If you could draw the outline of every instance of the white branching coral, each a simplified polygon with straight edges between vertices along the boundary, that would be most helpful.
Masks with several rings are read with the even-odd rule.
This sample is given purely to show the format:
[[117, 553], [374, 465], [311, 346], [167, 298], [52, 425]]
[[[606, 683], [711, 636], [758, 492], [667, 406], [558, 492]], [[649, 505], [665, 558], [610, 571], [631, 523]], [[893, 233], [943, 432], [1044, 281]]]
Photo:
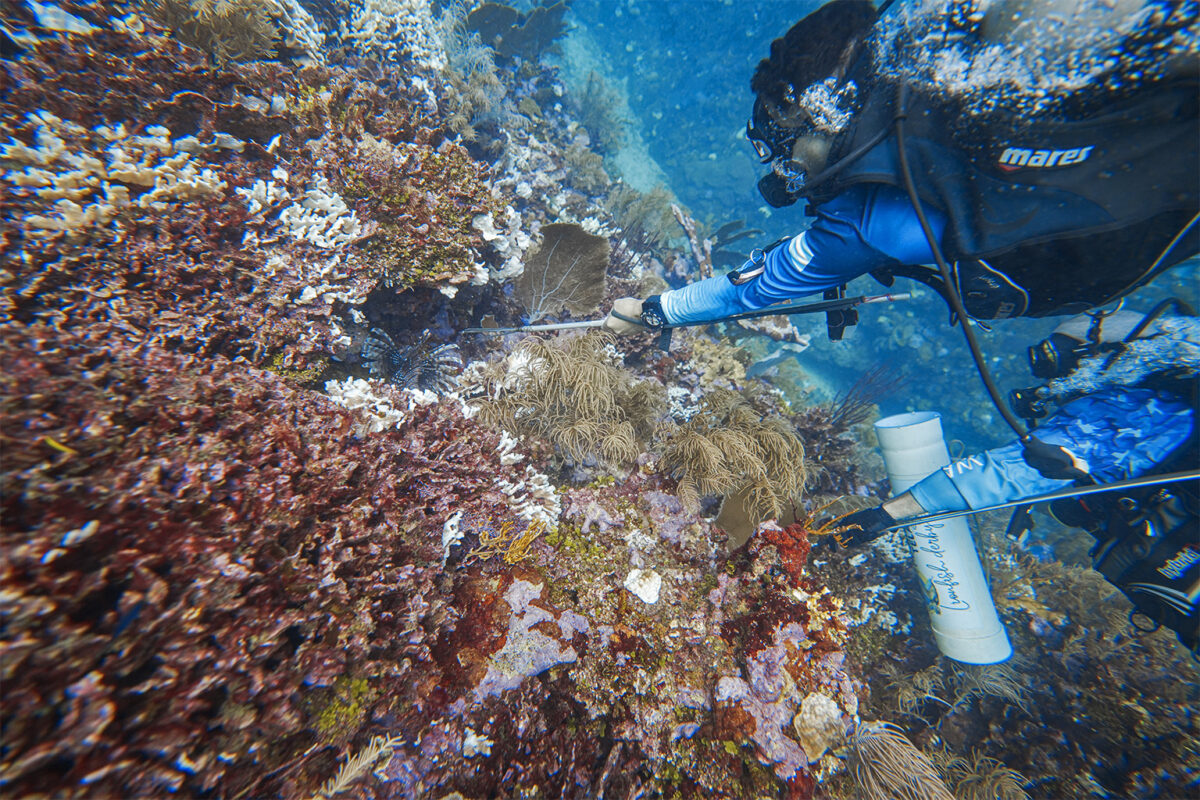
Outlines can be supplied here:
[[234, 191], [243, 197], [251, 214], [256, 214], [280, 202], [291, 199], [291, 195], [286, 186], [288, 178], [287, 172], [280, 167], [276, 167], [271, 171], [272, 180], [268, 181], [260, 179], [254, 183], [250, 189], [238, 188]]
[[172, 141], [169, 129], [152, 125], [141, 135], [131, 135], [122, 125], [91, 130], [42, 110], [27, 115], [35, 143], [32, 147], [14, 138], [0, 148], [0, 159], [15, 166], [2, 174], [16, 196], [34, 197], [53, 205], [24, 217], [22, 222], [35, 232], [64, 232], [72, 239], [111, 224], [123, 214], [145, 211], [164, 212], [176, 203], [200, 200], [222, 195], [227, 187], [216, 172], [200, 163], [199, 156], [208, 150], [240, 147], [241, 141], [225, 133], [205, 144], [191, 136]]
[[[323, 175], [318, 174], [312, 178], [303, 196], [281, 211], [278, 221], [284, 231], [295, 240], [305, 241], [321, 249], [338, 249], [363, 235], [364, 229], [355, 212], [348, 207], [342, 197], [330, 187], [328, 181]], [[235, 189], [237, 193], [243, 196], [251, 213], [258, 213], [278, 203], [293, 198], [285, 185], [289, 175], [278, 166], [272, 173], [273, 181], [258, 180], [250, 189]]]
[[363, 56], [370, 56], [383, 63], [392, 62], [402, 57], [410, 58], [428, 69], [439, 71], [446, 67], [447, 59], [428, 0], [359, 0], [354, 3], [348, 19], [340, 22], [339, 37]]
[[510, 498], [513, 510], [516, 515], [531, 522], [541, 522], [549, 531], [556, 527], [561, 514], [561, 503], [556, 488], [545, 474], [539, 472], [531, 466], [527, 466], [523, 480], [512, 482], [501, 478], [496, 481], [497, 487]]
[[[333, 402], [356, 413], [356, 434], [367, 435], [397, 429], [415, 408], [446, 400], [459, 403], [464, 414], [474, 410], [453, 392], [443, 397], [435, 393], [409, 389], [398, 391], [390, 390], [373, 381], [350, 377], [340, 381], [336, 380], [326, 381], [325, 392]], [[509, 503], [515, 515], [531, 523], [540, 523], [548, 531], [556, 527], [562, 511], [558, 490], [546, 475], [527, 465], [522, 476], [514, 481], [498, 476], [495, 486], [509, 498]], [[511, 466], [523, 461], [526, 456], [516, 451], [519, 439], [503, 431], [496, 452], [499, 466]], [[458, 518], [452, 516], [443, 532], [443, 545], [446, 550], [459, 540]]]
[[[436, 393], [409, 389], [390, 393], [376, 382], [350, 377], [340, 381], [332, 380], [325, 383], [325, 392], [333, 402], [356, 413], [356, 434], [367, 435], [397, 429], [415, 407], [441, 402], [441, 398]], [[557, 489], [546, 475], [527, 465], [523, 477], [517, 480], [497, 479], [496, 486], [508, 497], [513, 513], [531, 523], [540, 522], [548, 530], [554, 529], [561, 515], [561, 503]], [[518, 463], [526, 457], [515, 450], [519, 440], [504, 431], [497, 451], [499, 466], [510, 466]], [[452, 518], [443, 534], [443, 545], [448, 549], [456, 540], [458, 519]], [[447, 399], [459, 402], [464, 412], [470, 408], [456, 395], [450, 394]], [[399, 395], [407, 403], [407, 407], [394, 395]]]
[[561, 153], [551, 144], [542, 142], [532, 135], [518, 131], [506, 133], [506, 145], [496, 169], [495, 185], [500, 189], [527, 200], [535, 196], [545, 198], [549, 206], [556, 211], [561, 211], [564, 200], [562, 184], [567, 176]]
[[405, 418], [405, 412], [395, 407], [391, 400], [376, 392], [370, 381], [352, 377], [341, 381], [333, 380], [326, 382], [325, 387], [326, 394], [338, 405], [357, 412], [358, 423], [355, 431], [360, 435], [375, 433], [396, 428]]
[[65, 11], [57, 6], [50, 3], [45, 4], [39, 3], [34, 0], [26, 0], [26, 4], [36, 17], [39, 26], [58, 32], [80, 35], [89, 35], [101, 30], [82, 19]]
[[[301, 305], [323, 302], [328, 304], [338, 301], [353, 305], [361, 304], [375, 285], [360, 264], [362, 257], [345, 246], [366, 234], [373, 228], [373, 223], [363, 223], [338, 194], [330, 189], [327, 179], [319, 173], [308, 182], [308, 188], [300, 198], [295, 198], [288, 187], [289, 175], [283, 168], [272, 169], [270, 180], [259, 179], [249, 188], [238, 188], [233, 191], [241, 196], [251, 214], [269, 215], [286, 203], [273, 222], [267, 217], [267, 225], [275, 227], [268, 233], [281, 234], [295, 242], [303, 242], [332, 253], [328, 258], [303, 258], [292, 252], [275, 252], [268, 259], [263, 271], [267, 278], [279, 273], [286, 273], [299, 278], [305, 285], [298, 296], [281, 298], [278, 302], [292, 302]], [[257, 230], [250, 230], [245, 237], [246, 243], [259, 242]]]
[[314, 178], [312, 186], [299, 201], [285, 209], [280, 216], [280, 221], [294, 238], [306, 240], [318, 247], [332, 249], [351, 242], [361, 234], [361, 229], [355, 212], [348, 208], [341, 196], [331, 189], [326, 178], [320, 174]]
[[499, 282], [510, 280], [521, 275], [523, 271], [525, 254], [533, 242], [530, 236], [525, 232], [521, 215], [510, 206], [506, 206], [504, 218], [498, 228], [496, 218], [490, 213], [480, 215], [474, 218], [471, 226], [480, 232], [481, 236], [504, 260], [504, 264], [496, 273], [494, 277]]
[[500, 464], [505, 465], [518, 463], [526, 457], [522, 454], [514, 451], [519, 440], [506, 431], [501, 431], [501, 439], [496, 451], [500, 457]]

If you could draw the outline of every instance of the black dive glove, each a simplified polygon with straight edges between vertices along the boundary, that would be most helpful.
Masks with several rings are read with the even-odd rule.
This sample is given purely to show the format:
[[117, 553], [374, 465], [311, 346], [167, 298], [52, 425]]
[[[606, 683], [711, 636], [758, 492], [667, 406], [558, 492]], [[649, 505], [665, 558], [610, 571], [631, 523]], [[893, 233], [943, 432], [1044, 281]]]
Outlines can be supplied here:
[[841, 519], [836, 525], [842, 530], [836, 535], [838, 543], [846, 547], [859, 546], [868, 543], [878, 538], [887, 532], [887, 528], [896, 524], [897, 520], [883, 510], [882, 505], [855, 512]]
[[1057, 480], [1091, 481], [1087, 463], [1078, 457], [1065, 447], [1048, 443], [1031, 436], [1023, 442], [1023, 459], [1045, 478]]

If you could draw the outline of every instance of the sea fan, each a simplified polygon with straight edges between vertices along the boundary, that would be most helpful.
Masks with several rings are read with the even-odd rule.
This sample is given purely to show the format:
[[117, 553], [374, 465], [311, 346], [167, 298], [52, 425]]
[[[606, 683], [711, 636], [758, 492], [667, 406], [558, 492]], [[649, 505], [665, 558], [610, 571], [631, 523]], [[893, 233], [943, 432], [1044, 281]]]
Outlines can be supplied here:
[[387, 333], [374, 327], [361, 348], [362, 363], [369, 369], [371, 375], [388, 381], [402, 388], [419, 389], [441, 393], [451, 390], [454, 386], [454, 377], [461, 373], [463, 366], [460, 353], [456, 344], [430, 345], [429, 340], [430, 332], [426, 329], [414, 344], [404, 348], [399, 348]]

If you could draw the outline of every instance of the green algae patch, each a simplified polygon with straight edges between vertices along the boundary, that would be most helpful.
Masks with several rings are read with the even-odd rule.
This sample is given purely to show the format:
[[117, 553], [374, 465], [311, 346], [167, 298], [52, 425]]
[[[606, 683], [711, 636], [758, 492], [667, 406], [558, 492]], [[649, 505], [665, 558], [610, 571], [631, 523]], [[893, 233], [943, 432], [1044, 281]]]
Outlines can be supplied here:
[[370, 709], [380, 694], [367, 679], [341, 676], [335, 680], [334, 684], [313, 702], [311, 717], [314, 729], [322, 740], [332, 742], [347, 740], [355, 735], [361, 727]]

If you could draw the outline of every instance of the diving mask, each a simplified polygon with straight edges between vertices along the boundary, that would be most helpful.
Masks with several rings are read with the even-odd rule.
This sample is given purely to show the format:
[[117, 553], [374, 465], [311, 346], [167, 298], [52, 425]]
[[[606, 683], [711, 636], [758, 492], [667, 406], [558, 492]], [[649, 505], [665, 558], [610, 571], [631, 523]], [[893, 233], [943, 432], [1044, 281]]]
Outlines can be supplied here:
[[746, 124], [746, 134], [762, 164], [767, 164], [777, 159], [790, 156], [792, 147], [797, 135], [796, 129], [783, 126], [770, 111], [767, 103], [760, 97], [755, 100], [751, 117]]

